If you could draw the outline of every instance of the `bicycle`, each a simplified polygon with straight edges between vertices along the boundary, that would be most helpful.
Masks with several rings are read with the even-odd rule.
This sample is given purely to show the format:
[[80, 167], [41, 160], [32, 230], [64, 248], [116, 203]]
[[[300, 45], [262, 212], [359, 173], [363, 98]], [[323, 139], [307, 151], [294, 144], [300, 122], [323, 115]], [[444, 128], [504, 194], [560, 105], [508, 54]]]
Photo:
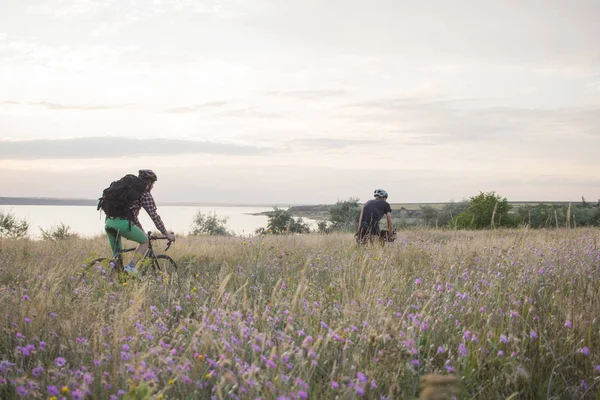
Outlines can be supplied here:
[[[153, 236], [149, 230], [148, 235], [149, 241], [148, 248], [143, 258], [139, 264], [141, 266], [139, 270], [140, 278], [148, 274], [149, 269], [157, 276], [165, 275], [171, 280], [177, 270], [177, 265], [173, 259], [167, 255], [163, 254], [155, 254], [152, 243], [157, 240], [169, 240], [165, 236]], [[117, 256], [112, 258], [103, 257], [93, 260], [90, 264], [91, 267], [98, 263], [102, 264], [107, 262], [109, 269], [106, 275], [111, 276], [114, 274], [119, 275], [124, 272], [123, 253], [135, 251], [135, 248], [131, 248], [123, 249], [117, 248]], [[173, 242], [168, 241], [165, 251], [167, 252]], [[113, 230], [116, 236], [118, 241], [119, 233]]]

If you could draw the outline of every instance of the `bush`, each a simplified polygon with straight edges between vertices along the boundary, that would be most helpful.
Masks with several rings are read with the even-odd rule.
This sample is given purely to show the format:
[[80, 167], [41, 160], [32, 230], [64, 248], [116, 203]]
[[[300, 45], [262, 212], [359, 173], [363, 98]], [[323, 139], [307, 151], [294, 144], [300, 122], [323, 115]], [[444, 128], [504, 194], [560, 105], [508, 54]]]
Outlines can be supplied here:
[[358, 198], [350, 198], [349, 200], [343, 201], [337, 201], [335, 205], [331, 206], [329, 210], [329, 219], [331, 223], [331, 230], [338, 231], [355, 231], [357, 228], [359, 215], [361, 206], [360, 206]]
[[48, 230], [46, 231], [40, 227], [41, 234], [43, 240], [51, 240], [55, 241], [68, 239], [70, 238], [74, 238], [78, 236], [76, 233], [70, 231], [70, 226], [66, 225], [62, 222], [57, 226], [53, 226]]
[[214, 211], [207, 213], [203, 213], [199, 210], [194, 218], [191, 232], [189, 233], [192, 235], [224, 236], [228, 236], [232, 234], [227, 227], [227, 217], [219, 217]]
[[468, 209], [458, 215], [454, 222], [454, 227], [461, 229], [482, 229], [503, 226], [511, 226], [511, 221], [507, 216], [511, 207], [508, 203], [507, 199], [503, 198], [492, 191], [488, 193], [481, 192], [476, 196], [470, 198]]
[[288, 233], [310, 233], [310, 227], [304, 222], [302, 218], [295, 219], [289, 211], [274, 207], [273, 211], [268, 213], [268, 219], [267, 228], [258, 228], [255, 232], [260, 234], [265, 233], [281, 234]]
[[22, 238], [26, 236], [29, 228], [29, 223], [24, 219], [18, 220], [14, 215], [10, 213], [6, 213], [0, 210], [0, 237], [15, 238]]

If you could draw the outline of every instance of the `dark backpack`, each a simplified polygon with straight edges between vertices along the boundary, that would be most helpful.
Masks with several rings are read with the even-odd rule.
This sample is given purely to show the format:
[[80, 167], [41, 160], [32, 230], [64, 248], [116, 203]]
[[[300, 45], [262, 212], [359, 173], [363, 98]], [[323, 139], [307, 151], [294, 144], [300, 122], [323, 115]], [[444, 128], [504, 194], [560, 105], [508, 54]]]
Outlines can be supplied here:
[[131, 203], [140, 199], [141, 195], [146, 189], [147, 183], [135, 175], [128, 174], [122, 178], [111, 183], [109, 187], [104, 190], [97, 207], [98, 210], [102, 209], [108, 217], [119, 217], [131, 219], [133, 215], [130, 209]]

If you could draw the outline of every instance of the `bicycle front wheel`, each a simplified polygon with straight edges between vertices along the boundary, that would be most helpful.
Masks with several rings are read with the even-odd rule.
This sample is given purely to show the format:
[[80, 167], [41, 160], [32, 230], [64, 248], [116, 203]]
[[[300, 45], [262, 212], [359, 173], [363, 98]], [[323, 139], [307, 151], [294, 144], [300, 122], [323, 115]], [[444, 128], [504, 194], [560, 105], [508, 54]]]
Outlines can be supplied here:
[[166, 255], [162, 254], [156, 256], [154, 272], [156, 276], [161, 278], [165, 282], [172, 283], [176, 281], [177, 277], [177, 265], [173, 259]]

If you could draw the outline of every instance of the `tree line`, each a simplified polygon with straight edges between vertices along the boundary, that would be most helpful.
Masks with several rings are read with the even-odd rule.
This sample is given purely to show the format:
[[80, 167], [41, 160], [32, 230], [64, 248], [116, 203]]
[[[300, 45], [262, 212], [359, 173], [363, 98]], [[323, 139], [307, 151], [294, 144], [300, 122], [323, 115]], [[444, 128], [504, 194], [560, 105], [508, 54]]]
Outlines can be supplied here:
[[[427, 204], [420, 206], [416, 216], [407, 217], [402, 210], [392, 210], [393, 224], [399, 228], [408, 227], [422, 227], [442, 229], [461, 229], [470, 230], [526, 227], [539, 229], [544, 228], [570, 228], [600, 226], [600, 200], [596, 203], [587, 202], [583, 196], [581, 202], [565, 204], [532, 204], [511, 205], [507, 199], [493, 192], [481, 192], [465, 201], [445, 203], [440, 209]], [[311, 229], [310, 225], [301, 217], [295, 217], [291, 211], [275, 207], [267, 215], [267, 225], [256, 230], [255, 234], [298, 234], [309, 233], [313, 230], [320, 233], [339, 232], [354, 232], [356, 228], [361, 205], [358, 198], [350, 198], [329, 206], [326, 218], [317, 222], [316, 229]], [[228, 236], [233, 234], [227, 225], [227, 217], [221, 217], [214, 212], [204, 213], [198, 211], [192, 222], [190, 235]], [[0, 237], [11, 238], [22, 238], [28, 236], [29, 224], [25, 219], [19, 219], [12, 214], [0, 211]], [[59, 240], [75, 237], [69, 226], [62, 223], [47, 230], [41, 230], [43, 240]]]

